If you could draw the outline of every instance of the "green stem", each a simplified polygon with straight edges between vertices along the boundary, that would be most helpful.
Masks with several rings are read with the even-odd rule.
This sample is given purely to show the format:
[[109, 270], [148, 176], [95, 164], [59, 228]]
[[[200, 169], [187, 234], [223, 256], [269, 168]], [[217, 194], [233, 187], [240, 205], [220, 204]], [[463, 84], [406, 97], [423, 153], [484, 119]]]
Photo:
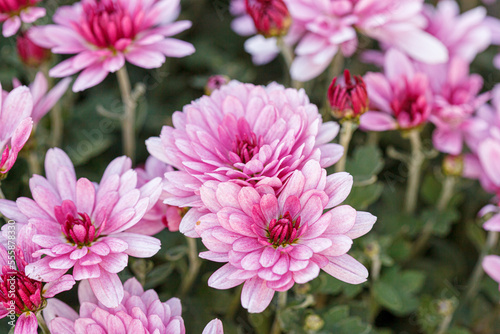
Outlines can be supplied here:
[[124, 66], [116, 72], [123, 103], [124, 105], [124, 112], [122, 120], [122, 127], [123, 149], [125, 154], [130, 157], [133, 163], [135, 162], [135, 153], [136, 149], [135, 134], [135, 115], [137, 104], [136, 100], [132, 98], [130, 81], [126, 66]]
[[409, 214], [413, 214], [415, 212], [418, 198], [418, 193], [420, 181], [421, 173], [421, 168], [423, 163], [425, 159], [425, 156], [422, 150], [422, 146], [419, 129], [412, 129], [408, 134], [411, 146], [411, 155], [408, 168], [409, 168], [409, 175], [406, 193], [405, 212]]
[[34, 148], [28, 153], [27, 160], [28, 164], [31, 175], [37, 174], [40, 175], [41, 173], [41, 168], [38, 156], [38, 154]]
[[274, 321], [271, 329], [270, 334], [279, 334], [282, 332], [281, 329], [280, 321], [279, 320], [279, 316], [281, 312], [285, 307], [287, 303], [287, 291], [281, 291], [279, 292], [278, 293], [278, 303], [277, 307]]
[[5, 199], [6, 198], [1, 188], [1, 182], [0, 184], [0, 199]]
[[285, 43], [283, 37], [277, 37], [276, 42], [277, 40], [277, 45], [282, 55], [286, 65], [286, 72], [287, 72], [290, 79], [291, 86], [297, 89], [298, 89], [302, 88], [303, 84], [302, 82], [296, 81], [291, 78], [290, 69], [294, 60], [294, 54], [293, 50], [290, 46]]
[[42, 334], [50, 334], [50, 330], [49, 330], [47, 325], [41, 313], [38, 313], [37, 316], [38, 324], [41, 330], [42, 330]]
[[482, 263], [484, 258], [489, 252], [498, 242], [499, 232], [489, 231], [488, 232], [487, 240], [481, 251], [480, 255], [477, 262], [468, 284], [463, 302], [464, 304], [469, 300], [476, 295], [481, 280], [484, 274], [483, 268], [482, 267]]
[[[51, 126], [51, 131], [49, 143], [51, 147], [60, 147], [62, 142], [62, 137], [64, 124], [62, 116], [62, 109], [60, 103], [61, 102], [57, 102], [50, 112]], [[41, 69], [47, 81], [49, 87], [53, 87], [53, 79], [49, 75], [49, 67], [47, 63], [46, 63], [41, 66]]]
[[[454, 188], [457, 180], [455, 176], [446, 176], [445, 180], [444, 180], [440, 196], [438, 200], [437, 207], [438, 212], [440, 213], [444, 212], [448, 205], [448, 204], [452, 197], [454, 192]], [[422, 233], [415, 243], [412, 250], [413, 256], [418, 255], [425, 247], [428, 241], [432, 235], [433, 230], [436, 222], [435, 219], [429, 219], [426, 223], [423, 229]]]
[[437, 334], [444, 334], [447, 332], [453, 318], [453, 313], [449, 313], [451, 314], [445, 316], [442, 322], [440, 323]]
[[341, 172], [345, 171], [346, 160], [350, 142], [353, 134], [357, 127], [357, 126], [354, 122], [349, 120], [345, 120], [342, 124], [340, 135], [340, 143], [344, 149], [344, 153], [341, 159], [337, 162], [336, 167], [336, 172]]
[[200, 268], [201, 264], [198, 254], [196, 239], [191, 238], [187, 237], [186, 240], [187, 240], [188, 248], [189, 268], [187, 274], [181, 284], [180, 291], [180, 296], [185, 296], [189, 291], [197, 276]]
[[233, 298], [228, 308], [228, 310], [226, 314], [226, 319], [234, 319], [235, 316], [241, 304], [241, 294], [243, 286], [243, 284], [241, 284], [237, 289]]

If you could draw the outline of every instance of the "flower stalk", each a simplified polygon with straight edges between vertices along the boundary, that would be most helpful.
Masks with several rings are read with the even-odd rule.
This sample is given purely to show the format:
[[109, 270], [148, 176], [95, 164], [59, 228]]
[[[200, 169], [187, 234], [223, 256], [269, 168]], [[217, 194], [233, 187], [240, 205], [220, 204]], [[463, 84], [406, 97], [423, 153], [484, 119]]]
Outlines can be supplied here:
[[46, 323], [44, 318], [43, 317], [41, 312], [38, 312], [37, 315], [38, 324], [42, 332], [42, 334], [50, 334], [50, 331]]
[[354, 122], [350, 120], [346, 120], [342, 122], [342, 126], [340, 134], [340, 143], [344, 149], [344, 153], [342, 157], [335, 166], [336, 168], [336, 172], [341, 172], [345, 171], [348, 150], [351, 139], [354, 132], [357, 129], [358, 125]]
[[125, 155], [131, 158], [132, 162], [135, 162], [135, 153], [136, 149], [135, 134], [135, 124], [137, 101], [132, 97], [131, 86], [129, 76], [125, 65], [121, 69], [116, 72], [123, 103], [124, 107], [124, 113], [122, 119], [122, 130], [123, 148]]
[[422, 166], [425, 160], [425, 155], [423, 151], [422, 144], [420, 136], [420, 130], [416, 128], [409, 131], [407, 135], [410, 141], [411, 147], [411, 154], [408, 166], [409, 170], [408, 180], [406, 193], [405, 212], [409, 214], [413, 214], [415, 212], [418, 198], [419, 184], [420, 186], [421, 170]]
[[183, 296], [187, 294], [191, 288], [198, 274], [201, 264], [201, 262], [198, 256], [198, 252], [197, 248], [196, 239], [185, 237], [188, 245], [188, 250], [189, 268], [186, 276], [181, 284], [180, 291], [181, 291], [180, 295]]
[[270, 334], [279, 334], [282, 332], [279, 318], [281, 311], [286, 307], [287, 301], [287, 291], [280, 291], [278, 294], [278, 302], [274, 321], [271, 329]]

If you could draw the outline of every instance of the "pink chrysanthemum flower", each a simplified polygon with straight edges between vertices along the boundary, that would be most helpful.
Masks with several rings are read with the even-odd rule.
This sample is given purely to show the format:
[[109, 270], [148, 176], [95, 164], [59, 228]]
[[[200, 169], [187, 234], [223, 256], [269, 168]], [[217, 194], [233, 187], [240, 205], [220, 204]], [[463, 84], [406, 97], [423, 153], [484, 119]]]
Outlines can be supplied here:
[[491, 43], [492, 39], [492, 35], [489, 29], [485, 23], [487, 12], [484, 7], [477, 7], [460, 15], [460, 9], [458, 3], [453, 0], [442, 0], [438, 2], [436, 7], [429, 5], [425, 5], [423, 12], [428, 22], [428, 25], [425, 31], [439, 39], [445, 45], [448, 50], [450, 58], [455, 57], [461, 58], [469, 63], [473, 61], [477, 54], [485, 50]]
[[[67, 90], [71, 82], [70, 78], [63, 79], [48, 92], [48, 84], [47, 80], [42, 72], [38, 72], [35, 77], [35, 80], [29, 86], [30, 91], [33, 99], [33, 109], [31, 115], [34, 123], [37, 124], [54, 106], [57, 103]], [[14, 79], [14, 87], [19, 87], [21, 84], [18, 79]]]
[[[64, 275], [57, 280], [46, 284], [28, 277], [25, 273], [25, 269], [28, 264], [36, 261], [32, 254], [41, 248], [31, 241], [36, 232], [32, 225], [15, 226], [15, 223], [5, 225], [4, 232], [4, 236], [0, 236], [0, 266], [1, 270], [0, 275], [0, 318], [8, 317], [15, 322], [14, 334], [37, 334], [38, 323], [37, 316], [45, 307], [47, 303], [46, 299], [54, 296], [60, 292], [70, 290], [76, 282], [71, 275]], [[15, 244], [15, 249], [11, 246]]]
[[[168, 196], [164, 191], [158, 201], [144, 216], [136, 225], [127, 230], [127, 232], [139, 233], [139, 234], [152, 235], [156, 234], [166, 227], [172, 232], [178, 231], [180, 222], [187, 209], [163, 204], [164, 199]], [[172, 167], [163, 163], [150, 155], [145, 164], [144, 169], [138, 167], [136, 170], [138, 178], [138, 187], [145, 185], [148, 182], [158, 177], [162, 179], [165, 173], [173, 171]]]
[[45, 16], [46, 12], [45, 8], [35, 7], [41, 0], [0, 0], [0, 22], [3, 22], [2, 32], [4, 37], [9, 37], [14, 35], [18, 31], [21, 26], [22, 22], [27, 23], [33, 23], [38, 19]]
[[134, 278], [130, 278], [123, 284], [124, 296], [122, 302], [114, 308], [110, 308], [104, 305], [97, 299], [97, 295], [93, 292], [88, 283], [84, 281], [80, 283], [78, 291], [80, 306], [79, 314], [62, 302], [56, 299], [50, 299], [43, 315], [52, 334], [69, 334], [92, 333], [98, 334], [113, 333], [148, 334], [185, 334], [181, 303], [178, 298], [172, 298], [162, 303], [154, 289], [145, 291], [139, 282]]
[[388, 1], [360, 0], [327, 0], [323, 1], [307, 0], [286, 0], [292, 19], [305, 27], [307, 31], [298, 44], [295, 50], [296, 57], [291, 68], [291, 75], [295, 80], [306, 81], [314, 78], [322, 73], [329, 65], [336, 53], [340, 51], [346, 56], [350, 56], [356, 51], [358, 42], [356, 30], [381, 42], [402, 50], [415, 59], [421, 61], [434, 64], [447, 62], [448, 57], [446, 48], [434, 37], [422, 30], [422, 24], [423, 18], [421, 12], [424, 0], [392, 0]]
[[[123, 289], [117, 274], [127, 266], [128, 256], [143, 257], [152, 257], [160, 248], [160, 241], [152, 237], [126, 231], [133, 227], [157, 201], [161, 191], [161, 178], [156, 178], [139, 188], [137, 184], [137, 174], [131, 167], [131, 160], [125, 157], [115, 158], [106, 169], [99, 185], [94, 184], [85, 178], [76, 179], [74, 168], [69, 158], [62, 150], [56, 148], [48, 151], [45, 162], [46, 178], [35, 174], [29, 182], [34, 201], [23, 197], [14, 202], [0, 199], [0, 211], [8, 218], [16, 219], [17, 223], [31, 223], [35, 226], [37, 234], [33, 237], [33, 242], [42, 248], [32, 255], [40, 258], [26, 267], [26, 273], [30, 278], [45, 282], [51, 282], [58, 279], [70, 269], [75, 280], [89, 280], [90, 285], [103, 304], [112, 307], [117, 306], [123, 297]], [[21, 221], [20, 213], [25, 216]]]
[[181, 207], [194, 207], [184, 216], [179, 230], [188, 236], [197, 237], [193, 230], [195, 222], [202, 213], [198, 208], [204, 207], [199, 195], [199, 189], [204, 182], [211, 180], [222, 181], [232, 181], [245, 185], [268, 184], [278, 188], [295, 169], [300, 168], [310, 159], [320, 161], [322, 167], [330, 166], [339, 160], [343, 153], [341, 145], [328, 143], [338, 134], [339, 127], [337, 123], [331, 122], [323, 123], [317, 107], [310, 103], [304, 90], [286, 89], [280, 85], [273, 83], [266, 87], [245, 84], [234, 81], [214, 92], [211, 96], [205, 96], [184, 107], [183, 112], [175, 112], [173, 116], [174, 127], [164, 126], [160, 136], [151, 138], [146, 142], [151, 155], [180, 170], [166, 173], [165, 177], [167, 181], [165, 189], [170, 195], [164, 203]]
[[28, 140], [32, 130], [33, 122], [30, 116], [33, 108], [33, 99], [27, 87], [20, 87], [13, 90], [9, 93], [3, 92], [0, 84], [0, 174], [0, 179], [11, 169], [15, 162], [18, 154]]
[[486, 103], [491, 94], [487, 93], [483, 94], [479, 94], [483, 85], [483, 81], [482, 77], [476, 74], [469, 74], [469, 64], [460, 58], [453, 58], [449, 64], [437, 67], [433, 66], [428, 68], [428, 77], [439, 78], [442, 80], [432, 80], [434, 95], [432, 112], [429, 119], [436, 127], [433, 133], [433, 144], [435, 148], [442, 152], [455, 155], [462, 153], [464, 138], [469, 127], [473, 127], [471, 118], [476, 110]]
[[[500, 256], [494, 255], [487, 255], [483, 260], [482, 265], [485, 272], [493, 279], [500, 284]], [[500, 290], [500, 285], [499, 288]]]
[[[376, 221], [376, 217], [366, 212], [359, 212], [347, 205], [337, 206], [349, 195], [352, 185], [352, 177], [346, 173], [337, 173], [326, 177], [326, 172], [317, 161], [311, 160], [300, 170], [296, 170], [288, 180], [278, 197], [273, 189], [266, 185], [254, 187], [242, 187], [232, 182], [220, 183], [208, 180], [201, 188], [201, 199], [210, 212], [199, 219], [196, 229], [208, 251], [200, 253], [200, 257], [225, 264], [211, 276], [208, 282], [209, 286], [218, 289], [227, 289], [244, 283], [241, 297], [242, 305], [251, 312], [262, 312], [269, 304], [275, 291], [286, 291], [296, 283], [305, 283], [318, 276], [320, 269], [341, 280], [353, 284], [359, 284], [366, 280], [368, 272], [364, 266], [347, 254], [352, 244], [352, 240], [368, 233]], [[333, 209], [324, 214], [324, 209]]]
[[144, 0], [83, 0], [71, 6], [64, 6], [59, 8], [53, 18], [56, 24], [32, 28], [29, 36], [42, 47], [51, 48], [53, 53], [78, 55], [62, 62], [49, 71], [52, 77], [66, 77], [83, 70], [75, 82], [73, 92], [81, 91], [98, 84], [111, 72], [115, 72], [124, 66], [126, 61], [143, 68], [158, 68], [164, 63], [166, 57], [183, 57], [194, 53], [194, 47], [189, 43], [175, 39], [169, 37], [188, 29], [191, 25], [191, 21], [181, 21], [173, 23], [180, 11], [179, 0], [160, 0], [156, 1]]
[[370, 110], [360, 117], [360, 125], [362, 129], [374, 131], [384, 131], [397, 129], [406, 130], [414, 128], [426, 123], [431, 113], [432, 101], [432, 94], [428, 78], [424, 73], [416, 71], [411, 61], [402, 53], [392, 48], [386, 53], [384, 67], [384, 74], [380, 73], [367, 73], [364, 78], [367, 88], [370, 101]]

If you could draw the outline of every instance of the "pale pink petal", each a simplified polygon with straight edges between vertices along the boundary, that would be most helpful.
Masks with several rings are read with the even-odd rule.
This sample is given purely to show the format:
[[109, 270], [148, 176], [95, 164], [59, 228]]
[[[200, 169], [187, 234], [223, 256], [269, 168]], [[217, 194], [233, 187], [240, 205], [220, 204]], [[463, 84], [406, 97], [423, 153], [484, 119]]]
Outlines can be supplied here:
[[251, 313], [259, 313], [265, 310], [270, 303], [274, 295], [274, 291], [266, 286], [266, 281], [256, 277], [246, 281], [244, 285], [242, 290], [241, 297], [242, 306], [247, 309]]
[[322, 268], [326, 272], [336, 278], [345, 282], [352, 284], [358, 284], [362, 283], [366, 281], [368, 276], [368, 272], [366, 268], [360, 263], [349, 255], [346, 254], [338, 257], [333, 257], [329, 258], [329, 264]]
[[93, 292], [98, 299], [104, 306], [111, 308], [117, 307], [122, 300], [124, 295], [123, 286], [117, 274], [112, 274], [105, 271], [101, 271], [101, 275], [97, 278], [93, 278], [89, 279], [90, 286]]
[[360, 127], [362, 130], [375, 131], [386, 131], [393, 130], [397, 129], [397, 123], [393, 117], [386, 113], [377, 111], [369, 111], [360, 116]]

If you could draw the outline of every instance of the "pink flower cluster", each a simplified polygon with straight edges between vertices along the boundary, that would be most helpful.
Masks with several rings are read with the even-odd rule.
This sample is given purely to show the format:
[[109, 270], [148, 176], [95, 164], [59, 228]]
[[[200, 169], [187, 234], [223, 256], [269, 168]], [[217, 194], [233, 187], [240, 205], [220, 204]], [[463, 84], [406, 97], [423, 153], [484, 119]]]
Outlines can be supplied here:
[[262, 312], [270, 303], [275, 291], [286, 291], [296, 283], [308, 282], [318, 276], [320, 269], [346, 282], [357, 284], [365, 281], [368, 275], [366, 268], [347, 254], [353, 239], [365, 234], [372, 228], [376, 218], [369, 213], [359, 212], [349, 206], [338, 206], [349, 194], [353, 178], [345, 172], [327, 176], [323, 168], [333, 165], [343, 154], [342, 146], [329, 143], [336, 135], [339, 128], [335, 122], [323, 123], [316, 107], [310, 103], [303, 90], [287, 89], [274, 83], [266, 87], [244, 84], [234, 81], [207, 96], [200, 98], [173, 115], [173, 127], [164, 126], [160, 137], [151, 138], [146, 142], [150, 153], [160, 160], [179, 169], [165, 174], [167, 182], [164, 189], [169, 194], [164, 203], [191, 208], [181, 222], [180, 231], [190, 237], [200, 237], [209, 251], [199, 254], [203, 258], [226, 264], [210, 277], [209, 286], [219, 289], [226, 289], [244, 283], [241, 299], [243, 306], [251, 312]]
[[45, 16], [46, 12], [45, 8], [37, 7], [35, 6], [42, 0], [0, 0], [0, 22], [3, 22], [2, 32], [4, 37], [9, 37], [14, 35], [21, 27], [21, 23], [33, 23], [38, 19]]

